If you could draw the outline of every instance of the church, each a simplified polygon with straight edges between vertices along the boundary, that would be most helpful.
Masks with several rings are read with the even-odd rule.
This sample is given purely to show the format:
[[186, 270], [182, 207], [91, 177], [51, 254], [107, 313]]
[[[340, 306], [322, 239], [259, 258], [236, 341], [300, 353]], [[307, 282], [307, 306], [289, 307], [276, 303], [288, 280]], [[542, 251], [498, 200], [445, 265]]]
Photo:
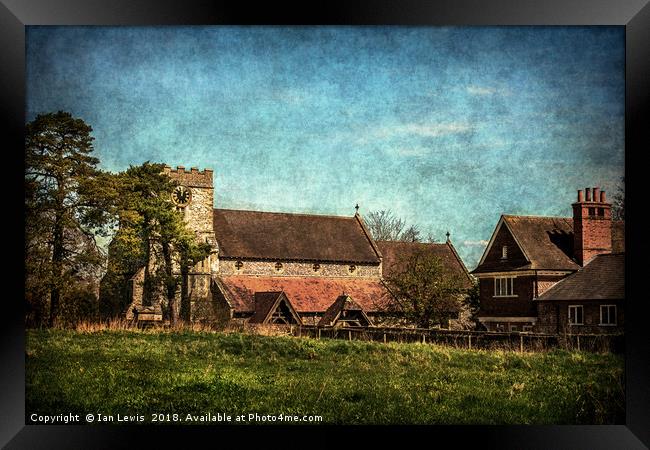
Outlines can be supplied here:
[[[192, 322], [225, 323], [234, 321], [262, 324], [285, 324], [331, 326], [370, 326], [384, 323], [393, 297], [383, 282], [384, 278], [399, 267], [399, 261], [416, 251], [427, 251], [437, 255], [446, 267], [466, 280], [466, 288], [471, 286], [471, 277], [448, 237], [445, 243], [417, 243], [374, 241], [358, 210], [352, 217], [224, 209], [214, 208], [213, 171], [166, 166], [164, 172], [179, 184], [172, 195], [172, 202], [183, 215], [187, 225], [201, 241], [211, 245], [210, 255], [189, 273], [188, 288]], [[129, 280], [130, 305], [126, 311], [126, 318], [157, 322], [162, 321], [164, 304], [143, 305], [144, 267]]]

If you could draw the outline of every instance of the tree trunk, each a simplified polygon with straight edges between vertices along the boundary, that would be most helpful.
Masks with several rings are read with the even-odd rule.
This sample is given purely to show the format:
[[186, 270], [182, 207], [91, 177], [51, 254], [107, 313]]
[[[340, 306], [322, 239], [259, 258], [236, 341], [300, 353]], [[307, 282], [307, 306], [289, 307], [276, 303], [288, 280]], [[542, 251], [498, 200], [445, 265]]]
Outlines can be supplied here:
[[151, 241], [146, 237], [147, 241], [145, 251], [145, 267], [143, 285], [143, 293], [142, 306], [152, 306], [152, 292], [150, 267], [151, 261]]
[[168, 242], [162, 242], [162, 250], [165, 267], [164, 267], [166, 283], [166, 289], [170, 319], [170, 323], [174, 328], [178, 323], [178, 308], [176, 302], [176, 290], [177, 284], [173, 274], [171, 250], [170, 246]]
[[64, 250], [63, 241], [63, 228], [61, 215], [57, 214], [55, 220], [53, 236], [52, 272], [51, 276], [49, 327], [53, 327], [55, 324], [59, 314], [60, 299], [61, 291], [60, 286], [62, 275], [62, 267]]
[[190, 322], [190, 305], [188, 292], [189, 272], [188, 268], [187, 263], [183, 263], [181, 270], [181, 303], [180, 307], [181, 319], [186, 322]]

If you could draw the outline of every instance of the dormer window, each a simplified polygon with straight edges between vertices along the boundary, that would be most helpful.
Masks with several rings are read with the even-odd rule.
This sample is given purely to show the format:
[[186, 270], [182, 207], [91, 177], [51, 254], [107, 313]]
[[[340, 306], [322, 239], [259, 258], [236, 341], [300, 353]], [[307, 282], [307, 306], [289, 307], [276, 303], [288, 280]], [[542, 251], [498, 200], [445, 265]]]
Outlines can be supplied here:
[[505, 244], [503, 247], [502, 245], [502, 254], [501, 259], [503, 260], [507, 259], [508, 255], [508, 248]]

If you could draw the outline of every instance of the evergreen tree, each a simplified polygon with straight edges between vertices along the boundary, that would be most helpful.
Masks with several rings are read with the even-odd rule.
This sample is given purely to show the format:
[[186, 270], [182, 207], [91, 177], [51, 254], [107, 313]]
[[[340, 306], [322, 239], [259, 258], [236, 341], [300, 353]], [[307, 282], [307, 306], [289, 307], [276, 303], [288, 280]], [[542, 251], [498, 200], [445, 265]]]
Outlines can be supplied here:
[[81, 119], [72, 117], [71, 113], [61, 111], [38, 116], [26, 125], [25, 152], [25, 238], [26, 296], [36, 322], [45, 321], [44, 310], [49, 302], [48, 325], [53, 326], [57, 321], [62, 298], [73, 284], [73, 280], [81, 280], [96, 277], [105, 257], [95, 241], [96, 234], [106, 232], [112, 217], [110, 206], [112, 200], [110, 191], [105, 188], [109, 175], [97, 169], [98, 159], [92, 156], [93, 146], [92, 128]]
[[[117, 175], [119, 198], [119, 228], [111, 245], [109, 268], [104, 285], [119, 295], [123, 295], [126, 282], [140, 267], [144, 267], [143, 304], [147, 307], [165, 297], [171, 325], [177, 325], [179, 318], [189, 321], [189, 302], [186, 284], [191, 267], [208, 256], [211, 248], [208, 244], [198, 242], [194, 233], [188, 230], [182, 216], [171, 201], [171, 193], [178, 184], [163, 173], [164, 165], [147, 162], [139, 166], [132, 166], [124, 172]], [[177, 305], [176, 294], [181, 287], [181, 305]], [[118, 302], [123, 305], [127, 302]]]

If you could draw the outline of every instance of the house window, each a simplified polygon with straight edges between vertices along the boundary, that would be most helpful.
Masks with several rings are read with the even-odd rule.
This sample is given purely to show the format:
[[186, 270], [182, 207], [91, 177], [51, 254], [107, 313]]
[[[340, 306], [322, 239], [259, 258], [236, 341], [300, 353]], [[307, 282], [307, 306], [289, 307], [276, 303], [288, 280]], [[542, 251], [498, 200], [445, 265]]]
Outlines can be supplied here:
[[508, 255], [508, 248], [505, 244], [503, 247], [502, 245], [502, 254], [501, 259], [503, 260], [507, 259]]
[[522, 331], [525, 332], [531, 332], [532, 330], [532, 325], [523, 325], [522, 327]]
[[583, 305], [570, 305], [568, 308], [569, 324], [572, 325], [583, 325]]
[[519, 325], [515, 324], [510, 324], [510, 331], [518, 332], [519, 330]]
[[600, 305], [600, 325], [617, 325], [617, 310], [616, 305]]
[[514, 291], [514, 281], [515, 277], [498, 277], [494, 279], [495, 283], [494, 290], [494, 296], [497, 297], [515, 296]]

